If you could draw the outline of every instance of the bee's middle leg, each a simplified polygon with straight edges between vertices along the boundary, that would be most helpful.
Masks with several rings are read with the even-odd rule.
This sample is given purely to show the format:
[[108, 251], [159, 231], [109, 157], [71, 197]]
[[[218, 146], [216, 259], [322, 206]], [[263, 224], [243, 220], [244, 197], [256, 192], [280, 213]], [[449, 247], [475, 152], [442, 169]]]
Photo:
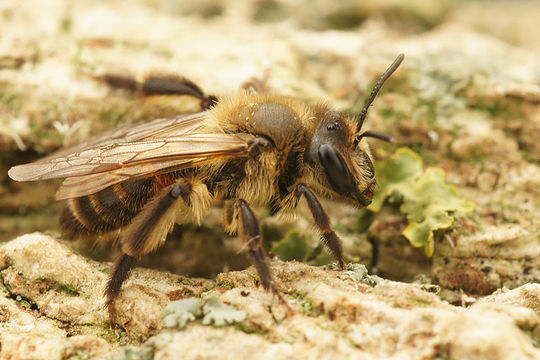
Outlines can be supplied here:
[[118, 295], [123, 284], [129, 275], [130, 271], [135, 267], [137, 258], [152, 251], [161, 245], [172, 228], [175, 222], [178, 203], [182, 201], [189, 203], [189, 197], [192, 191], [192, 186], [186, 179], [180, 179], [175, 183], [164, 187], [146, 204], [142, 210], [133, 220], [121, 237], [122, 249], [123, 253], [116, 261], [113, 267], [105, 292], [109, 313], [112, 321], [115, 317], [114, 301]]

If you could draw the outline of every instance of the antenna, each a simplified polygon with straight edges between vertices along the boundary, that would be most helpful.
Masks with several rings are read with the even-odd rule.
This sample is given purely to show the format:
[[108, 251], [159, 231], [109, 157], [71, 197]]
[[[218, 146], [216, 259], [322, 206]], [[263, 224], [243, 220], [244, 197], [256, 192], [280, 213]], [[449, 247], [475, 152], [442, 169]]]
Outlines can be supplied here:
[[400, 65], [404, 58], [404, 54], [399, 54], [398, 56], [387, 70], [384, 72], [375, 85], [361, 112], [358, 121], [357, 132], [360, 132], [368, 112], [369, 108], [374, 100], [385, 81], [391, 76]]

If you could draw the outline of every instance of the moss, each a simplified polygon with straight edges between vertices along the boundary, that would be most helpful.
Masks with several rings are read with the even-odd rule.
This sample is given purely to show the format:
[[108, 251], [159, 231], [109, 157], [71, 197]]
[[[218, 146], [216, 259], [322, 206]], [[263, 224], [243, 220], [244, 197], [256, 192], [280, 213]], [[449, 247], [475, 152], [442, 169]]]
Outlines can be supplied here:
[[219, 283], [218, 282], [218, 286], [222, 286], [228, 288], [228, 289], [232, 289], [235, 288], [235, 285], [231, 282], [227, 280]]
[[297, 301], [301, 308], [303, 315], [308, 316], [318, 317], [319, 316], [325, 315], [327, 314], [320, 311], [320, 310], [311, 299], [306, 298], [307, 293], [299, 290], [294, 289], [286, 293], [291, 297]]
[[76, 288], [68, 284], [62, 283], [56, 283], [56, 289], [61, 292], [68, 294], [66, 295], [74, 296], [78, 296], [80, 295]]

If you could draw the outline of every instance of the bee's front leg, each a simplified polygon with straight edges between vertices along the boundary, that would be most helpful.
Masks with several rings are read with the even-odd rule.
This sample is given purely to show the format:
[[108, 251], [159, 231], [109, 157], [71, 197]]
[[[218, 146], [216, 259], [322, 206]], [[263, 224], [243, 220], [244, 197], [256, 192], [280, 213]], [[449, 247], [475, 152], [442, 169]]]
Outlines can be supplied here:
[[338, 263], [339, 268], [343, 271], [344, 267], [343, 253], [341, 241], [335, 232], [331, 228], [330, 218], [323, 208], [316, 196], [305, 184], [297, 184], [295, 191], [296, 195], [298, 198], [303, 195], [307, 202], [315, 223], [318, 227], [321, 233], [321, 238], [323, 243], [335, 257]]

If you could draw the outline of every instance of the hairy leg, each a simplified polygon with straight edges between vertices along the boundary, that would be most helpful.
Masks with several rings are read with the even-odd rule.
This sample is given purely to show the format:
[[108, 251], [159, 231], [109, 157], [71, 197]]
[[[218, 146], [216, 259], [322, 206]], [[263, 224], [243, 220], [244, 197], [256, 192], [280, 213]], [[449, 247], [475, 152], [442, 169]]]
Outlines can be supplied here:
[[262, 285], [265, 290], [270, 290], [275, 294], [284, 302], [276, 287], [269, 267], [266, 261], [266, 253], [262, 246], [262, 235], [259, 221], [247, 202], [242, 199], [237, 199], [227, 210], [227, 220], [229, 228], [237, 230], [240, 237], [247, 248], [247, 254], [250, 261], [257, 271]]
[[304, 184], [297, 184], [295, 191], [298, 197], [303, 195], [307, 202], [315, 223], [319, 229], [321, 236], [321, 240], [337, 260], [339, 268], [343, 270], [344, 266], [343, 253], [340, 239], [335, 232], [331, 229], [331, 225], [329, 217], [313, 192]]
[[114, 301], [118, 295], [123, 284], [136, 264], [136, 259], [160, 246], [164, 241], [175, 222], [177, 207], [179, 201], [189, 202], [189, 196], [192, 190], [191, 184], [186, 179], [181, 179], [177, 182], [165, 187], [159, 191], [153, 199], [149, 201], [139, 214], [135, 217], [133, 221], [126, 229], [121, 238], [122, 248], [123, 252], [114, 264], [105, 292], [109, 314], [112, 322], [116, 316], [114, 305]]
[[200, 87], [190, 80], [184, 77], [175, 75], [151, 75], [145, 78], [144, 82], [139, 82], [131, 77], [127, 76], [106, 73], [106, 74], [97, 77], [112, 87], [124, 89], [133, 93], [140, 92], [145, 96], [162, 95], [174, 95], [178, 96], [185, 95], [192, 96], [200, 100], [202, 110], [206, 110], [216, 104], [218, 100], [216, 96], [205, 94]]

